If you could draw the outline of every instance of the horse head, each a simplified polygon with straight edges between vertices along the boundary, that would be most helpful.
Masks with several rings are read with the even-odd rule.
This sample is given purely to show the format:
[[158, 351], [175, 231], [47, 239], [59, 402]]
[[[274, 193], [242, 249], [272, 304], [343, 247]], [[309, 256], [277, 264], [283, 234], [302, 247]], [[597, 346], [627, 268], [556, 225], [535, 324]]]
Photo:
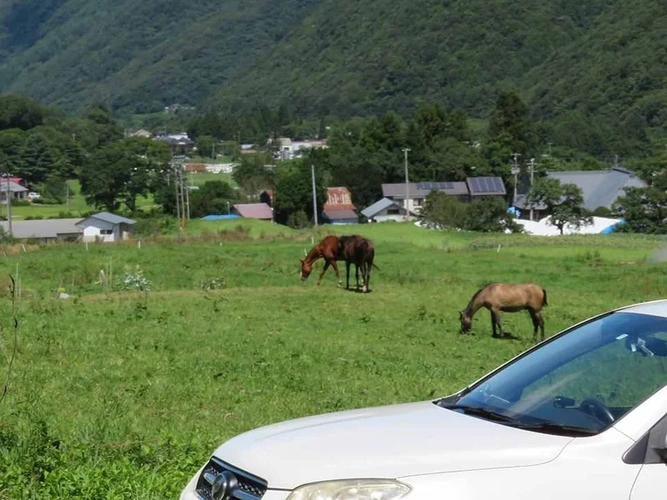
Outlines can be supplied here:
[[300, 261], [301, 265], [301, 269], [300, 273], [302, 281], [306, 281], [312, 271], [312, 262], [311, 262], [306, 259], [301, 259]]
[[465, 312], [464, 310], [460, 311], [459, 312], [459, 317], [461, 325], [461, 333], [462, 333], [466, 334], [470, 332], [471, 328], [472, 321], [472, 317]]

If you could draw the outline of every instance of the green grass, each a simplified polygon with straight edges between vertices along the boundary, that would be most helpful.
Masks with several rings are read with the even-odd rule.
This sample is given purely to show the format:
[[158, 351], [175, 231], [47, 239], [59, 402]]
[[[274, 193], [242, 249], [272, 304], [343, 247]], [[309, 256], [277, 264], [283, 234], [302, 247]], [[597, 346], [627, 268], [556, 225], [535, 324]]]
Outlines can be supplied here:
[[187, 174], [191, 184], [193, 185], [200, 186], [206, 182], [213, 181], [221, 181], [226, 182], [233, 187], [238, 185], [236, 183], [233, 179], [231, 174], [220, 172], [222, 173], [202, 172], [198, 172], [196, 173], [191, 173]]
[[[459, 335], [458, 312], [480, 286], [490, 281], [536, 281], [548, 289], [549, 305], [544, 312], [548, 336], [581, 319], [617, 306], [667, 296], [667, 263], [652, 264], [649, 258], [664, 241], [626, 236], [547, 238], [428, 231], [404, 224], [378, 224], [300, 232], [257, 221], [203, 223], [192, 223], [183, 239], [153, 239], [122, 245], [55, 245], [24, 253], [21, 248], [6, 248], [0, 267], [5, 276], [18, 270], [22, 293], [18, 305], [18, 351], [7, 397], [0, 405], [0, 498], [173, 498], [218, 444], [242, 431], [289, 418], [343, 409], [428, 399], [453, 392], [532, 345], [531, 322], [526, 314], [504, 314], [503, 323], [519, 340], [492, 340], [488, 313], [475, 318], [472, 337]], [[375, 241], [377, 270], [372, 273], [372, 293], [364, 295], [337, 289], [332, 269], [318, 289], [314, 284], [321, 261], [308, 282], [302, 284], [297, 273], [302, 252], [327, 231], [364, 233]], [[114, 290], [96, 283], [101, 268], [121, 279], [124, 267], [141, 269], [152, 284], [148, 293]], [[11, 300], [0, 301], [3, 328], [0, 347], [6, 357], [12, 342]], [[226, 281], [224, 290], [205, 289], [214, 279]], [[59, 286], [76, 297], [65, 300], [55, 299]]]

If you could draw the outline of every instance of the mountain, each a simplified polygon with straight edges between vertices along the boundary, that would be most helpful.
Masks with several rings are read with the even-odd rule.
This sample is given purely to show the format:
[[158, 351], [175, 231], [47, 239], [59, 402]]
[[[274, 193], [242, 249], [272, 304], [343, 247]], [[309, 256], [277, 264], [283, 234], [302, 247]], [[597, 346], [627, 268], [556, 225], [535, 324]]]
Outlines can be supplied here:
[[0, 7], [0, 91], [22, 93], [74, 110], [98, 100], [137, 113], [155, 111], [171, 103], [194, 104], [238, 114], [258, 105], [287, 105], [292, 113], [303, 116], [347, 116], [411, 110], [421, 99], [463, 109], [472, 117], [486, 117], [501, 89], [514, 89], [523, 96], [535, 118], [548, 121], [550, 142], [579, 144], [583, 150], [636, 150], [651, 137], [663, 135], [667, 94], [663, 87], [667, 70], [665, 44], [667, 4], [656, 0], [582, 0], [538, 0], [528, 3], [517, 0], [193, 0], [121, 0], [111, 3], [100, 0], [7, 0]]
[[258, 55], [266, 53], [317, 4], [317, 0], [149, 0], [142, 1], [126, 0], [10, 0], [0, 3], [0, 91], [22, 93], [70, 110], [81, 108], [95, 102], [106, 103], [116, 108], [129, 108], [135, 112], [155, 111], [173, 103], [194, 104], [227, 81], [237, 69], [253, 65]]

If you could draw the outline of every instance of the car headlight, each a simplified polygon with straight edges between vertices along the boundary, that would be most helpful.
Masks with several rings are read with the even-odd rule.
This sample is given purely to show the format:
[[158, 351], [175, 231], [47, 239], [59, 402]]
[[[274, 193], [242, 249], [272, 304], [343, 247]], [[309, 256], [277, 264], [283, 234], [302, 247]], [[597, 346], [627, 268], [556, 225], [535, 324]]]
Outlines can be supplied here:
[[358, 480], [339, 480], [322, 482], [303, 485], [293, 491], [289, 496], [287, 500], [397, 500], [405, 496], [410, 490], [409, 486], [394, 480], [386, 480], [380, 479], [374, 480], [360, 479]]

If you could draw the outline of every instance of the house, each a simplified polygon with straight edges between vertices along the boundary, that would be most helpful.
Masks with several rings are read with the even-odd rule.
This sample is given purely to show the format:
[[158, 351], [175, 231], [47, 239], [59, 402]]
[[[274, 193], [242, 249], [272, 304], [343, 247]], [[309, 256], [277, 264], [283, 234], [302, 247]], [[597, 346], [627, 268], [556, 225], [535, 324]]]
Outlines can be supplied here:
[[[62, 219], [55, 219], [12, 221], [11, 236], [17, 239], [24, 240], [34, 240], [38, 242], [43, 243], [58, 241], [77, 241], [82, 235], [82, 230], [76, 225], [83, 219], [79, 218], [66, 218]], [[0, 226], [7, 236], [10, 232], [8, 221], [1, 221]]]
[[101, 212], [90, 216], [82, 220], [75, 225], [83, 230], [83, 241], [93, 241], [110, 242], [129, 239], [133, 231], [133, 227], [137, 221], [107, 212]]
[[27, 199], [28, 195], [29, 189], [22, 185], [10, 179], [15, 179], [20, 181], [24, 180], [19, 178], [8, 178], [0, 178], [0, 202], [7, 202], [7, 192], [10, 191], [10, 199], [17, 200], [23, 200]]
[[273, 220], [273, 210], [267, 203], [253, 203], [251, 204], [235, 204], [232, 211], [233, 213], [242, 217], [263, 220]]
[[[406, 217], [406, 210], [404, 204], [399, 203], [387, 198], [383, 198], [360, 212], [369, 222], [381, 222], [393, 220], [396, 221], [403, 221]], [[413, 212], [408, 213], [411, 219], [418, 215]]]
[[332, 224], [357, 224], [359, 219], [356, 211], [356, 206], [352, 203], [351, 192], [345, 187], [331, 187], [327, 189], [327, 199], [323, 208], [323, 215], [325, 220]]
[[[607, 170], [585, 171], [574, 171], [548, 172], [547, 177], [559, 180], [561, 184], [574, 184], [582, 190], [584, 207], [591, 212], [600, 207], [611, 209], [615, 201], [625, 195], [624, 190], [630, 187], [644, 188], [648, 185], [633, 172], [619, 167], [613, 167]], [[526, 193], [517, 196], [514, 206], [523, 211], [529, 211], [531, 207], [526, 201]], [[533, 206], [534, 217], [540, 218], [547, 214], [545, 205]]]
[[[426, 196], [433, 191], [442, 192], [466, 202], [471, 201], [480, 196], [506, 196], [503, 180], [499, 177], [468, 177], [466, 181], [450, 182], [423, 182], [407, 184], [407, 195], [409, 199], [408, 208], [410, 212], [418, 213], [425, 202]], [[395, 183], [393, 184], [382, 184], [383, 197], [400, 203], [405, 207], [406, 183]]]

